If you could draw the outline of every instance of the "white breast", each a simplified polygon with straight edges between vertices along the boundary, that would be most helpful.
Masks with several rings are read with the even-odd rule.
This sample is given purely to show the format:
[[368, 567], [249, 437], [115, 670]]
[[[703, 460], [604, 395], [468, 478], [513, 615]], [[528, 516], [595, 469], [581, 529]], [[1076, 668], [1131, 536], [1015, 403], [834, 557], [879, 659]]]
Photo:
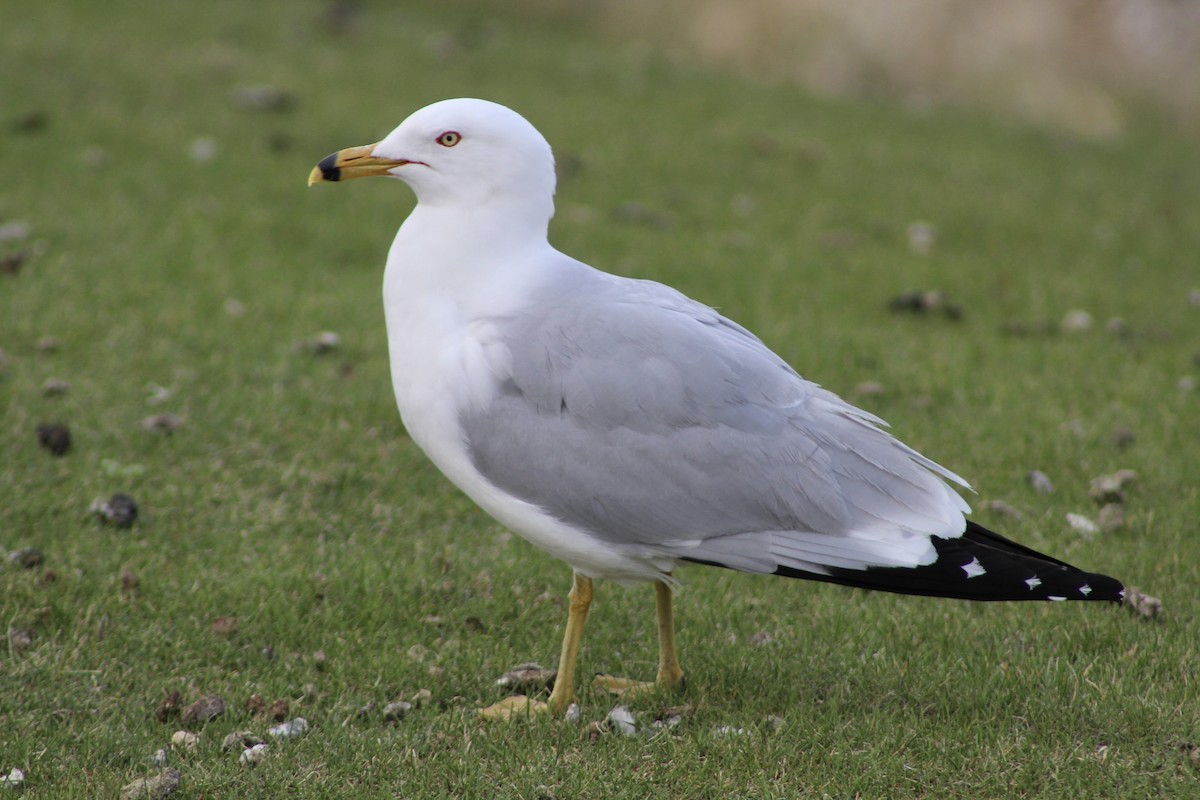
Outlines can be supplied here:
[[504, 372], [508, 352], [491, 336], [488, 317], [511, 312], [519, 301], [521, 283], [508, 271], [503, 284], [490, 287], [486, 276], [453, 276], [434, 274], [408, 261], [408, 254], [422, 252], [410, 242], [402, 242], [403, 228], [390, 254], [384, 281], [384, 302], [393, 386], [400, 414], [410, 436], [444, 474], [482, 508], [507, 527], [589, 577], [625, 580], [655, 580], [672, 567], [674, 561], [637, 552], [622, 552], [591, 535], [496, 487], [482, 476], [471, 461], [459, 418], [462, 409], [487, 403], [498, 386], [496, 375]]

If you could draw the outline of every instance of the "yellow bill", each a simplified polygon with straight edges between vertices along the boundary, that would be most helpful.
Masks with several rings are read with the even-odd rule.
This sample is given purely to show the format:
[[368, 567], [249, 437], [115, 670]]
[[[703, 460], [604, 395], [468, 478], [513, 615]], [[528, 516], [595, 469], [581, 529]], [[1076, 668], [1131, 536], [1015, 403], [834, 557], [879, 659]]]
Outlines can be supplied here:
[[333, 153], [321, 160], [311, 172], [308, 179], [308, 186], [320, 182], [343, 181], [356, 178], [388, 175], [390, 169], [410, 163], [406, 160], [375, 157], [372, 153], [377, 145], [373, 144], [364, 146], [348, 148]]

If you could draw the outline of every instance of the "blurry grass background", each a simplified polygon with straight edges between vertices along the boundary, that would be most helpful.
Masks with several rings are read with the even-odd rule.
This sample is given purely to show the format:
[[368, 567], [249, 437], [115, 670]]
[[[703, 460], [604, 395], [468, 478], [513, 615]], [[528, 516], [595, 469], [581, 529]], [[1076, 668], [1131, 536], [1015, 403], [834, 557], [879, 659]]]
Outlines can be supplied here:
[[[463, 4], [161, 2], [30, 3], [0, 27], [0, 259], [0, 550], [39, 549], [41, 565], [0, 567], [0, 774], [21, 767], [29, 797], [104, 797], [159, 769], [149, 759], [183, 722], [155, 717], [164, 695], [225, 697], [227, 713], [202, 726], [199, 749], [169, 754], [189, 797], [568, 797], [1195, 796], [1198, 786], [1196, 537], [1200, 378], [1200, 155], [1169, 111], [1126, 116], [1101, 138], [962, 107], [915, 108], [887, 90], [868, 98], [817, 99], [777, 73], [745, 78], [684, 47], [661, 53], [649, 25], [636, 43], [585, 16]], [[502, 696], [493, 679], [516, 662], [556, 657], [569, 570], [494, 524], [446, 483], [407, 439], [392, 402], [378, 289], [387, 245], [413, 199], [402, 186], [382, 181], [304, 189], [308, 169], [330, 150], [376, 140], [422, 104], [459, 95], [484, 96], [519, 109], [555, 144], [562, 176], [552, 237], [560, 248], [612, 272], [667, 281], [752, 328], [803, 373], [888, 419], [904, 439], [973, 481], [980, 521], [1083, 567], [1108, 572], [1163, 598], [1165, 615], [1154, 622], [1101, 606], [976, 606], [692, 569], [677, 607], [687, 690], [633, 705], [641, 724], [673, 702], [694, 707], [680, 726], [652, 738], [581, 735], [612, 703], [584, 694], [583, 721], [484, 726], [465, 712]], [[651, 592], [601, 585], [584, 643], [582, 670], [652, 676], [655, 656]], [[313, 727], [250, 770], [219, 748], [226, 733], [269, 726], [244, 707], [252, 694], [284, 700]], [[1067, 527], [1065, 513], [1095, 515], [1088, 480], [1124, 467], [1135, 470], [1123, 529], [1087, 537]], [[963, 316], [889, 314], [889, 298], [916, 289], [943, 291]], [[136, 497], [142, 514], [130, 530], [98, 524], [88, 505], [119, 490]], [[428, 687], [434, 700], [396, 725], [384, 721], [381, 706]], [[38, 446], [37, 425], [67, 423], [74, 445], [61, 459]], [[170, 436], [144, 429], [144, 418], [169, 412], [183, 422]], [[1092, 315], [1092, 328], [1064, 333], [1059, 321], [1076, 308]], [[341, 345], [320, 355], [304, 344], [322, 331], [337, 332]], [[1057, 491], [1041, 496], [1025, 480], [1031, 468], [1051, 476]], [[1024, 511], [1019, 519], [981, 510], [993, 498]], [[66, 394], [46, 394], [48, 379], [70, 383]]]

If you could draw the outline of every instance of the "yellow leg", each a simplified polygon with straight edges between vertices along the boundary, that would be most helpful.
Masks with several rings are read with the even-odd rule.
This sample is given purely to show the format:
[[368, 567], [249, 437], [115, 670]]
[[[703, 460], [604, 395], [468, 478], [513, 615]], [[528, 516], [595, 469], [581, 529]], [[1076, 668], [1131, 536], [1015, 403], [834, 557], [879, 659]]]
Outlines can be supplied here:
[[683, 674], [676, 651], [673, 618], [673, 592], [668, 584], [660, 581], [655, 583], [656, 606], [659, 646], [659, 664], [656, 682], [660, 687], [675, 688], [683, 682]]
[[554, 688], [546, 704], [524, 696], [512, 696], [479, 711], [480, 716], [490, 719], [508, 719], [516, 716], [548, 712], [561, 715], [575, 699], [574, 684], [574, 674], [585, 621], [593, 597], [592, 580], [575, 572], [572, 588], [568, 596], [568, 618]]
[[648, 692], [656, 688], [674, 689], [683, 683], [683, 673], [676, 653], [673, 618], [673, 594], [669, 584], [660, 581], [655, 583], [656, 608], [659, 650], [659, 662], [657, 678], [654, 683], [606, 675], [598, 675], [593, 682], [594, 687], [624, 697]]
[[585, 621], [592, 599], [593, 593], [592, 580], [575, 572], [573, 580], [573, 586], [568, 596], [568, 619], [563, 641], [554, 688], [549, 699], [550, 712], [557, 714], [564, 713], [570, 704], [575, 701], [575, 669]]

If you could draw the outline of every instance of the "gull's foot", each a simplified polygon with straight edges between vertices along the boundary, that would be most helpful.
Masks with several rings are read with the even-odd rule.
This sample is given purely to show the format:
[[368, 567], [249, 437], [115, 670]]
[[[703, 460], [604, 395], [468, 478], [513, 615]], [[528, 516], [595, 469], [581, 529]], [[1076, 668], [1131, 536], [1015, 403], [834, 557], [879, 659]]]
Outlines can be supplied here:
[[609, 693], [625, 699], [646, 695], [658, 690], [675, 690], [685, 686], [683, 672], [676, 668], [661, 671], [656, 681], [652, 682], [637, 680], [609, 675], [602, 673], [597, 673], [592, 682], [592, 687], [597, 690]]
[[479, 709], [477, 712], [480, 717], [490, 720], [506, 720], [544, 714], [550, 712], [550, 707], [547, 703], [533, 699], [523, 695], [513, 695], [485, 708]]
[[599, 673], [593, 678], [592, 687], [597, 690], [618, 696], [626, 699], [651, 693], [657, 688], [657, 684], [653, 682], [641, 681]]

